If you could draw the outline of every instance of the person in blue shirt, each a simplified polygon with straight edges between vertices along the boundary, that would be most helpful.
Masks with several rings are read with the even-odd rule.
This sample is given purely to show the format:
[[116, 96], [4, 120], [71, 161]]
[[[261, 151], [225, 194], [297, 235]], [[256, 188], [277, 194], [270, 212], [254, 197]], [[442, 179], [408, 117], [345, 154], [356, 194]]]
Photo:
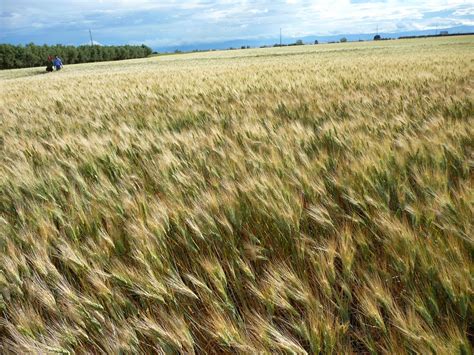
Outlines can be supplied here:
[[62, 69], [63, 65], [63, 64], [60, 58], [56, 55], [53, 61], [54, 67], [55, 65], [56, 70], [58, 70]]

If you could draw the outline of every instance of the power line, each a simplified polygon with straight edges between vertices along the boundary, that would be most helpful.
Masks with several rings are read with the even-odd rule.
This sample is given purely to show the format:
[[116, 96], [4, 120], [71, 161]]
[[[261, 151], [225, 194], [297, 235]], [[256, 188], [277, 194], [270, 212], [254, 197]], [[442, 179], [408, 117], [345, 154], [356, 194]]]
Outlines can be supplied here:
[[89, 29], [90, 38], [91, 44], [92, 47], [94, 44], [92, 34], [91, 29]]

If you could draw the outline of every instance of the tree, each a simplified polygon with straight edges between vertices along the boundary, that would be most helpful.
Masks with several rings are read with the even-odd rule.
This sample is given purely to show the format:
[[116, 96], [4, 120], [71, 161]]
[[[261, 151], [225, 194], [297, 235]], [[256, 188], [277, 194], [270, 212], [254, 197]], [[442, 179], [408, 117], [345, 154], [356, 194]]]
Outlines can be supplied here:
[[36, 55], [35, 51], [34, 44], [30, 43], [23, 49], [23, 63], [26, 65], [24, 66], [33, 67], [41, 64], [41, 59], [40, 57]]
[[319, 44], [319, 42], [320, 41], [316, 40], [314, 42], [315, 45]]
[[377, 34], [377, 35], [374, 36], [374, 41], [376, 41], [381, 40], [381, 36]]
[[343, 43], [347, 42], [347, 38], [346, 37], [342, 37], [340, 40], [341, 43]]
[[145, 45], [141, 45], [141, 47], [144, 53], [144, 56], [148, 56], [152, 54], [153, 50], [149, 47]]
[[0, 69], [6, 69], [30, 67], [34, 67], [46, 65], [47, 58], [51, 55], [57, 55], [61, 57], [65, 64], [83, 63], [87, 62], [102, 61], [147, 57], [152, 53], [152, 49], [144, 45], [138, 46], [110, 46], [84, 45], [79, 47], [58, 45], [50, 46], [45, 45], [39, 46], [32, 43], [25, 46], [19, 45], [17, 46], [5, 44], [0, 44]]
[[16, 53], [15, 48], [13, 45], [5, 44], [1, 44], [0, 47], [0, 68], [3, 69], [9, 69], [14, 67]]
[[300, 39], [296, 41], [295, 44], [296, 45], [303, 45], [304, 44], [302, 40]]

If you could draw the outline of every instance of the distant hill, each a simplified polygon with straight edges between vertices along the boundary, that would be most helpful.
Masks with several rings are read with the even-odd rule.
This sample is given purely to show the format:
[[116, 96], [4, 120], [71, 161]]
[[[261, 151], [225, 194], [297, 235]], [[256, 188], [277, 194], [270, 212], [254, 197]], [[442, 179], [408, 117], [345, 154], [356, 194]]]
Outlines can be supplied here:
[[[218, 49], [239, 48], [243, 46], [258, 47], [265, 45], [272, 45], [280, 42], [278, 37], [270, 38], [250, 39], [238, 39], [229, 41], [217, 42], [207, 42], [191, 44], [184, 44], [175, 46], [159, 47], [153, 49], [162, 52], [172, 52], [176, 50], [183, 51]], [[372, 40], [377, 33], [365, 33], [363, 34], [345, 34], [323, 35], [320, 36], [316, 35], [301, 37], [284, 38], [282, 43], [287, 44], [293, 43], [300, 38], [305, 43], [313, 43], [317, 39], [320, 43], [338, 41], [344, 36], [349, 41], [368, 40]], [[423, 30], [394, 32], [394, 33], [383, 32], [379, 33], [383, 38], [396, 38], [404, 36], [416, 36], [434, 34], [443, 31], [447, 31], [450, 33], [461, 33], [474, 32], [474, 26], [458, 26], [458, 27]]]

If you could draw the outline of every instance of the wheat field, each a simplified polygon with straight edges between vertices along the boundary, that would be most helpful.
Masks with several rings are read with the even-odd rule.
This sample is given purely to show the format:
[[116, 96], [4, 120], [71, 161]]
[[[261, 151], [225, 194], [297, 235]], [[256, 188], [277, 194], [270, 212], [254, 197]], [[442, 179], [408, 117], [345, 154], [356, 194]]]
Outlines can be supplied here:
[[0, 249], [0, 351], [4, 353], [187, 354], [199, 353], [280, 354], [473, 354], [474, 310], [473, 298], [474, 136], [474, 36], [356, 43], [185, 54], [119, 62], [68, 66], [60, 72], [43, 75], [43, 68], [0, 71]]

